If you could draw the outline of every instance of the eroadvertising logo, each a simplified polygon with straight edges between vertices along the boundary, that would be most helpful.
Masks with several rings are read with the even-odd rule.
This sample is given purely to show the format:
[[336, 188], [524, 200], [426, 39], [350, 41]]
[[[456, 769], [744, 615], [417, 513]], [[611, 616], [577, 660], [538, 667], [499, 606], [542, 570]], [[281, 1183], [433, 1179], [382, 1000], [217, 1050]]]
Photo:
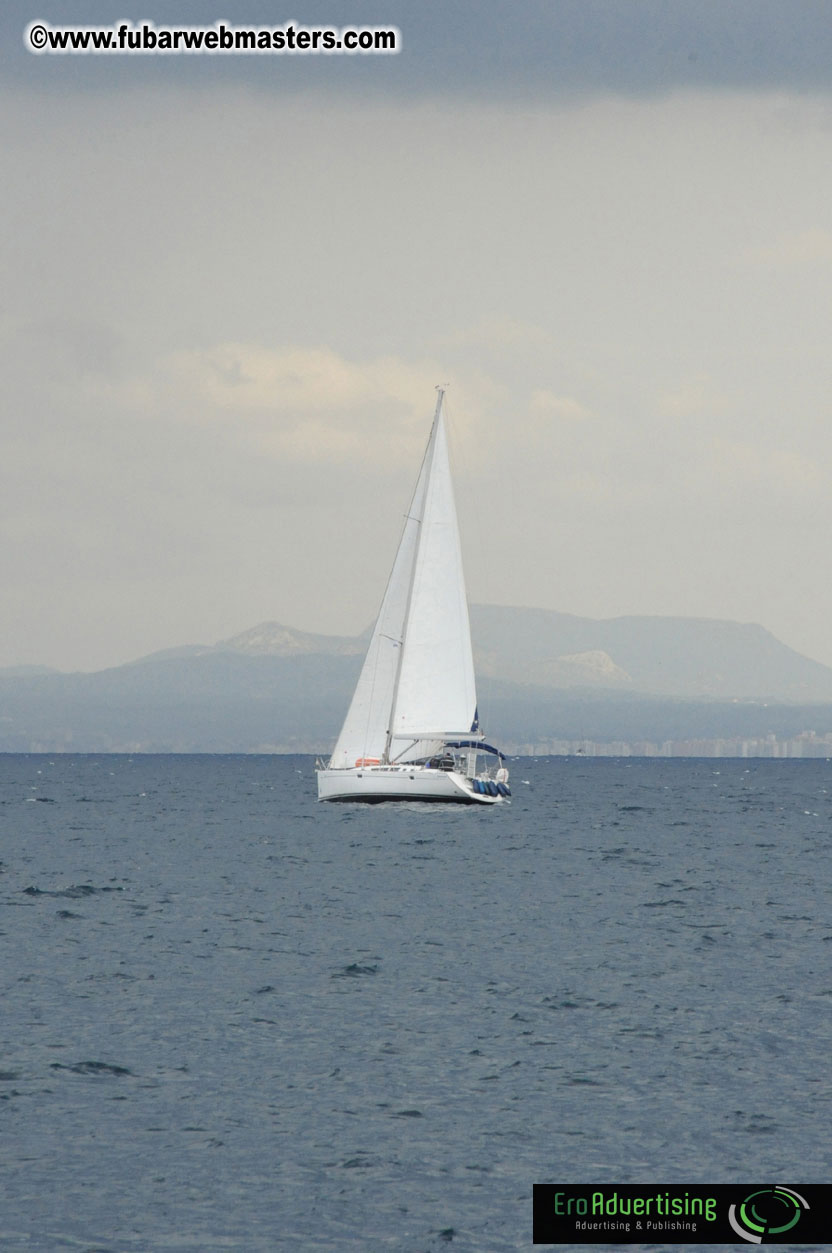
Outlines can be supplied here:
[[648, 1243], [751, 1244], [787, 1243], [791, 1245], [832, 1243], [832, 1185], [643, 1185], [605, 1185], [534, 1184], [534, 1244]]
[[754, 1191], [739, 1206], [732, 1204], [729, 1209], [728, 1218], [733, 1229], [744, 1240], [755, 1243], [769, 1242], [772, 1237], [781, 1237], [795, 1228], [804, 1212], [810, 1209], [808, 1201], [800, 1194], [792, 1189], [781, 1186], [777, 1186]]

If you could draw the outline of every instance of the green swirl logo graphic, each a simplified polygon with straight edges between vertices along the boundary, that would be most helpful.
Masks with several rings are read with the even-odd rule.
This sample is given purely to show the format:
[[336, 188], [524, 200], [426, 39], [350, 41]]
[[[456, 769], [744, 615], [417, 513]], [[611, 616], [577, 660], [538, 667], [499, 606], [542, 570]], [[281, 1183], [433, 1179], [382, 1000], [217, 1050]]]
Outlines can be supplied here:
[[807, 1201], [793, 1190], [782, 1186], [776, 1186], [751, 1193], [739, 1206], [732, 1204], [727, 1215], [732, 1228], [742, 1239], [754, 1243], [762, 1243], [764, 1239], [780, 1237], [795, 1227], [804, 1211], [810, 1208]]

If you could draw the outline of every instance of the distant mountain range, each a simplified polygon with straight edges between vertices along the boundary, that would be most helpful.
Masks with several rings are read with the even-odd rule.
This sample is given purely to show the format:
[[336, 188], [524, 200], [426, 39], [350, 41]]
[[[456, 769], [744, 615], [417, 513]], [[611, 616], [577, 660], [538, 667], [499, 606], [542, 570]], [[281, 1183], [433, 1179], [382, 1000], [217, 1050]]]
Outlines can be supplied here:
[[478, 673], [547, 688], [591, 688], [693, 699], [749, 700], [792, 702], [832, 701], [832, 669], [798, 654], [759, 625], [711, 619], [631, 616], [597, 620], [544, 610], [475, 605], [470, 612]]
[[[707, 619], [636, 617], [596, 620], [536, 609], [473, 605], [471, 615], [482, 720], [490, 736], [510, 746], [557, 740], [654, 740], [730, 736], [796, 735], [808, 727], [832, 733], [832, 669], [797, 654], [760, 626]], [[0, 670], [0, 751], [147, 751], [170, 752], [327, 751], [338, 731], [365, 651], [368, 633], [356, 638], [305, 633], [276, 623], [266, 623], [214, 645], [195, 645], [161, 651], [122, 666], [90, 674], [66, 674], [33, 667]]]

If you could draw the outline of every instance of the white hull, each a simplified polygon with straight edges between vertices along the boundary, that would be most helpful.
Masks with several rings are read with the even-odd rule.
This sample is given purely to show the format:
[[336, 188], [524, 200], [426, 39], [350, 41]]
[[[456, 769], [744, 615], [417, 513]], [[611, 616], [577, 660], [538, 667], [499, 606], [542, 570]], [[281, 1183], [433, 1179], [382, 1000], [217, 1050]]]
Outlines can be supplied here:
[[504, 799], [502, 795], [482, 795], [475, 790], [470, 779], [455, 771], [444, 771], [418, 766], [372, 766], [359, 768], [318, 770], [318, 800], [378, 803], [386, 801], [416, 801], [479, 804], [498, 804]]

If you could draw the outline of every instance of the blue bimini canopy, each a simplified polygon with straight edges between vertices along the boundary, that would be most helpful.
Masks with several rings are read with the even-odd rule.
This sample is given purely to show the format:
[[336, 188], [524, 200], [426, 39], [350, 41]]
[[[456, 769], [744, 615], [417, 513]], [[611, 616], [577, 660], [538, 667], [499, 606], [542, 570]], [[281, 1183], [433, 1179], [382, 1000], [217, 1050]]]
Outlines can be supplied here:
[[446, 742], [446, 746], [450, 748], [475, 748], [480, 751], [493, 753], [502, 760], [506, 759], [505, 754], [495, 747], [481, 741], [475, 740], [460, 740], [462, 741]]

